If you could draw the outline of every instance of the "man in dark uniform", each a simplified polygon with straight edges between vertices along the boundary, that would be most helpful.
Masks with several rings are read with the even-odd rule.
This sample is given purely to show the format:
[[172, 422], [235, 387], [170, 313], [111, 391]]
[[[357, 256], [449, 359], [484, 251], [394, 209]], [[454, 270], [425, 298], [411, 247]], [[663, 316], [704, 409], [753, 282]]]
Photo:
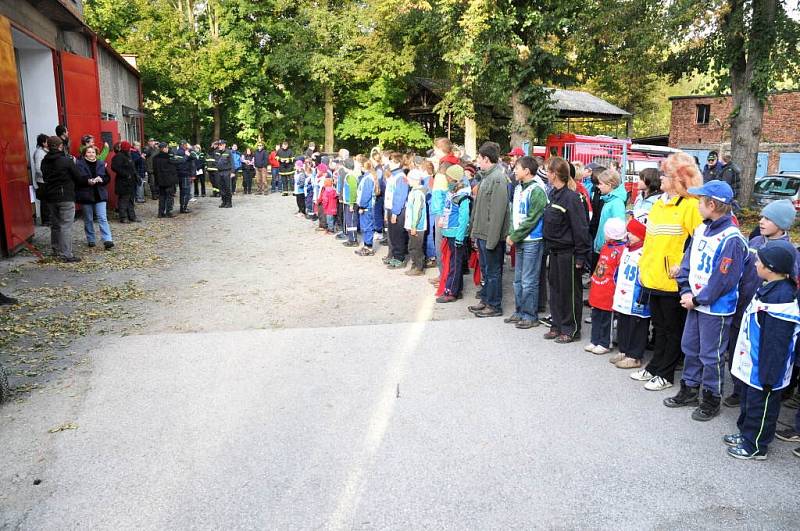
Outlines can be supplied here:
[[218, 187], [219, 186], [222, 203], [218, 206], [221, 208], [232, 208], [232, 203], [231, 180], [234, 174], [232, 156], [230, 150], [226, 149], [226, 140], [219, 139], [217, 149], [214, 153], [214, 158], [216, 162]]
[[191, 178], [194, 174], [194, 162], [191, 156], [188, 142], [182, 139], [177, 147], [172, 153], [177, 169], [179, 181], [179, 189], [180, 213], [189, 213], [188, 205], [191, 198]]
[[218, 141], [214, 141], [211, 145], [211, 148], [205, 156], [205, 161], [206, 171], [212, 190], [212, 197], [219, 197], [219, 187], [217, 181], [217, 176], [218, 170], [216, 164], [215, 152], [217, 151]]
[[294, 167], [295, 159], [292, 151], [289, 147], [288, 141], [284, 140], [281, 145], [276, 154], [278, 160], [280, 164], [279, 168], [279, 172], [282, 184], [282, 195], [285, 196], [289, 195], [289, 183], [293, 181], [293, 177], [295, 172]]
[[159, 199], [158, 218], [173, 218], [172, 210], [174, 202], [175, 186], [178, 182], [178, 175], [176, 162], [170, 154], [168, 144], [164, 142], [159, 144], [160, 152], [153, 157], [153, 165], [155, 181], [159, 190]]

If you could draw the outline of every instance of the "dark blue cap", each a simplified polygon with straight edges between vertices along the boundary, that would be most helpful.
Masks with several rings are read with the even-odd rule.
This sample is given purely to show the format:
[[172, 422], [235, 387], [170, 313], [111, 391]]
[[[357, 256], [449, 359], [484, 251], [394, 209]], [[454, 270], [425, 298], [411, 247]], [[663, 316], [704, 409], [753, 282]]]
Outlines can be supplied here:
[[789, 241], [781, 239], [769, 241], [761, 248], [757, 251], [758, 257], [762, 264], [774, 272], [780, 274], [793, 274], [795, 265], [797, 251]]

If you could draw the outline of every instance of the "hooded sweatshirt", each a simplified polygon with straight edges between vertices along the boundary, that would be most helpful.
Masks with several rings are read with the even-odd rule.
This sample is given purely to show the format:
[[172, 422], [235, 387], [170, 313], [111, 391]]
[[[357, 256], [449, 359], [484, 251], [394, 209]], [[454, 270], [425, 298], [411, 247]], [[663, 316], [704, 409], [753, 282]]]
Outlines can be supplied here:
[[618, 218], [624, 222], [626, 214], [626, 209], [625, 205], [627, 198], [627, 193], [623, 183], [608, 194], [600, 196], [603, 204], [600, 216], [597, 233], [594, 242], [594, 252], [599, 254], [605, 242], [604, 228], [606, 221], [612, 218]]

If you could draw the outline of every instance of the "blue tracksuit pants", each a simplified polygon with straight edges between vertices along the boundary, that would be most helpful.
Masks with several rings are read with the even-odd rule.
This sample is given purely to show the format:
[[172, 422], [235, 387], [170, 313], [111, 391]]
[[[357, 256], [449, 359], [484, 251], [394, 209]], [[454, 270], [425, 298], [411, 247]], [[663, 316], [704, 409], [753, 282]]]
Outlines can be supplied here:
[[373, 227], [374, 232], [382, 233], [384, 228], [384, 199], [383, 194], [375, 198], [373, 209], [374, 220]]
[[740, 389], [740, 414], [737, 421], [737, 426], [745, 441], [743, 447], [750, 452], [766, 453], [769, 443], [773, 441], [777, 421], [780, 411], [782, 390], [772, 391], [768, 393], [743, 384]]
[[374, 234], [374, 219], [375, 215], [373, 208], [369, 208], [360, 213], [359, 215], [361, 231], [362, 231], [363, 242], [366, 247], [372, 247]]
[[685, 359], [682, 379], [691, 387], [700, 387], [711, 392], [715, 396], [721, 396], [724, 377], [725, 363], [725, 356], [727, 352], [732, 317], [711, 315], [692, 310], [687, 313], [681, 344]]
[[345, 231], [348, 241], [354, 242], [357, 241], [358, 221], [359, 221], [358, 208], [356, 204], [350, 205], [344, 205], [344, 217]]
[[430, 209], [430, 204], [428, 201], [428, 206], [427, 210], [428, 214], [428, 229], [426, 233], [425, 246], [425, 255], [428, 259], [437, 257], [437, 253], [434, 238], [435, 228], [436, 230], [434, 217]]

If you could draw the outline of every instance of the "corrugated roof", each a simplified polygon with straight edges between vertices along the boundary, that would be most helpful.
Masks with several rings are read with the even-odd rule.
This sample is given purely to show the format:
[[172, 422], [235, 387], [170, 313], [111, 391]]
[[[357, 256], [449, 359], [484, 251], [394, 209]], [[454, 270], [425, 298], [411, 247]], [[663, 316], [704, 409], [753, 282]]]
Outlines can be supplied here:
[[623, 117], [630, 116], [630, 113], [598, 97], [586, 92], [560, 89], [549, 89], [553, 91], [550, 97], [552, 102], [551, 107], [558, 111], [560, 116], [570, 117], [571, 116], [590, 116], [599, 115], [611, 117]]

